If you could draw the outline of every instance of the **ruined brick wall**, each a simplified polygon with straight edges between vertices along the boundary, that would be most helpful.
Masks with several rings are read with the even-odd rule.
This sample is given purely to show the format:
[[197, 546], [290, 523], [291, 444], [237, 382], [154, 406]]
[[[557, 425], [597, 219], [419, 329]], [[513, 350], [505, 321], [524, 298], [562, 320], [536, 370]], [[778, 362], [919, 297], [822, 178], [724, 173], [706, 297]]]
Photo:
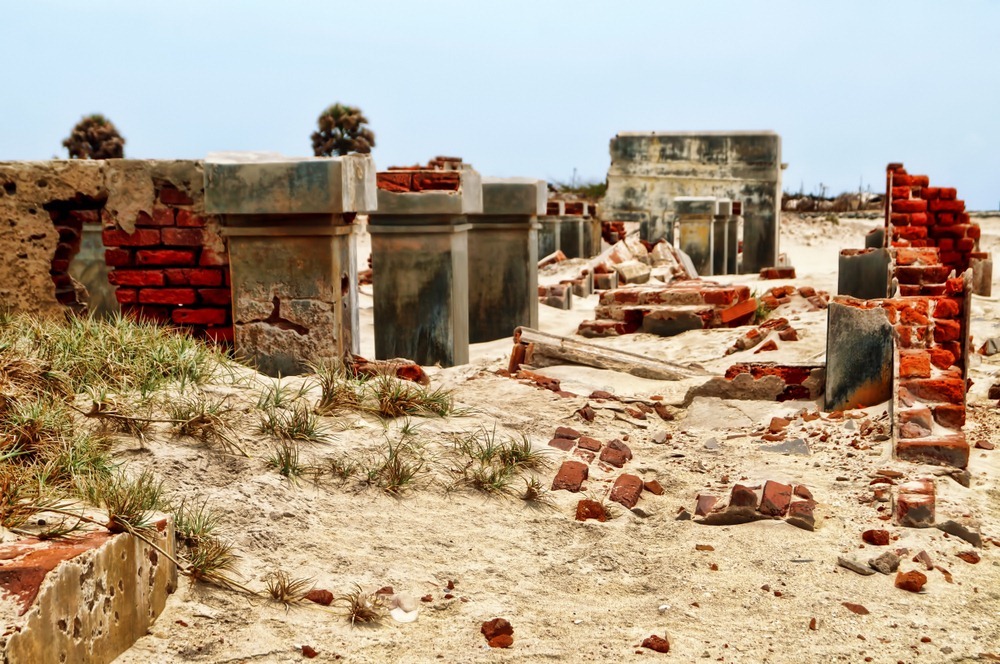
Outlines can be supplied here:
[[[980, 227], [971, 221], [963, 200], [957, 198], [957, 189], [945, 187], [931, 187], [928, 176], [908, 174], [902, 164], [890, 164], [888, 170], [886, 199], [891, 202], [887, 237], [891, 247], [938, 248], [940, 264], [959, 274], [968, 269], [972, 258], [986, 256], [979, 251]], [[900, 275], [901, 293], [905, 295], [918, 293], [923, 282], [915, 282], [907, 278], [907, 270]], [[943, 278], [933, 283], [943, 283]]]
[[70, 277], [72, 262], [80, 248], [81, 233], [100, 224], [110, 280], [123, 311], [145, 319], [191, 328], [196, 335], [225, 341], [233, 338], [227, 252], [219, 231], [219, 219], [205, 215], [202, 166], [198, 161], [74, 161], [0, 162], [0, 250], [9, 259], [0, 263], [0, 308], [40, 315], [62, 315], [66, 307], [82, 312], [86, 307], [86, 287]]
[[162, 180], [156, 181], [154, 202], [147, 211], [140, 211], [134, 219], [134, 230], [130, 233], [117, 221], [104, 214], [104, 238], [106, 262], [111, 269], [109, 279], [116, 288], [116, 297], [123, 311], [143, 319], [191, 328], [195, 335], [219, 341], [232, 342], [232, 299], [229, 280], [228, 255], [220, 233], [220, 219], [203, 213], [203, 187], [198, 182], [200, 167], [195, 169], [186, 191], [179, 189], [173, 182]]

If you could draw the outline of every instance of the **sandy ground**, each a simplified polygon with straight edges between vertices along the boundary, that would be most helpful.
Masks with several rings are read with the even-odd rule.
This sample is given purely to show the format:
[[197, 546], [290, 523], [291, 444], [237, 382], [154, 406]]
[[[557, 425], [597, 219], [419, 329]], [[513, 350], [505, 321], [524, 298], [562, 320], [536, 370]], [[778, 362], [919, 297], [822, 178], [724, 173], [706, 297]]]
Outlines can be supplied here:
[[[635, 456], [625, 469], [661, 483], [665, 495], [644, 494], [635, 511], [617, 508], [608, 523], [574, 521], [578, 493], [553, 492], [551, 509], [526, 508], [519, 499], [489, 499], [467, 490], [448, 491], [437, 475], [400, 498], [337, 482], [291, 484], [265, 466], [272, 442], [246, 428], [242, 434], [253, 458], [245, 459], [206, 450], [194, 442], [154, 436], [144, 449], [123, 442], [121, 457], [158, 471], [177, 495], [200, 496], [223, 515], [222, 530], [235, 541], [246, 585], [260, 589], [266, 572], [281, 569], [340, 595], [356, 584], [372, 588], [388, 585], [415, 598], [430, 594], [415, 622], [352, 628], [338, 612], [314, 605], [290, 608], [183, 581], [155, 627], [117, 662], [300, 662], [303, 643], [320, 653], [314, 661], [383, 662], [689, 661], [762, 662], [970, 662], [1000, 651], [1000, 539], [986, 545], [976, 565], [955, 556], [971, 546], [938, 530], [900, 529], [878, 518], [887, 504], [871, 502], [870, 480], [877, 469], [894, 468], [909, 478], [933, 476], [938, 469], [893, 461], [889, 442], [858, 434], [856, 420], [794, 420], [790, 426], [811, 448], [808, 457], [764, 452], [758, 434], [773, 416], [817, 409], [812, 402], [775, 403], [698, 398], [671, 423], [651, 418], [638, 427], [601, 410], [592, 424], [573, 418], [586, 397], [567, 398], [493, 374], [507, 363], [509, 339], [473, 347], [471, 365], [430, 372], [434, 384], [454, 389], [457, 402], [474, 410], [470, 416], [420, 421], [417, 439], [433, 454], [453, 435], [485, 426], [526, 436], [543, 448], [556, 427], [565, 424], [602, 440], [626, 437]], [[756, 486], [769, 479], [806, 484], [819, 502], [817, 531], [807, 532], [777, 520], [717, 528], [674, 519], [680, 507], [693, 511], [695, 495], [705, 490], [724, 496], [734, 481]], [[837, 249], [863, 245], [863, 233], [879, 221], [843, 219], [839, 224], [791, 217], [783, 225], [782, 247], [798, 270], [796, 283], [836, 291]], [[985, 535], [1000, 538], [1000, 452], [973, 451], [970, 489], [946, 477], [936, 477], [938, 520], [955, 519], [977, 524]], [[885, 527], [898, 538], [889, 548], [906, 548], [901, 570], [918, 569], [911, 557], [922, 549], [954, 576], [952, 584], [936, 569], [920, 595], [893, 588], [893, 576], [861, 576], [836, 566], [840, 554], [865, 561], [883, 551], [863, 545], [861, 531]], [[721, 356], [741, 331], [725, 330], [663, 338], [635, 334], [602, 343], [674, 361], [696, 363], [718, 374], [745, 355]], [[579, 367], [554, 367], [544, 372], [561, 379], [565, 390], [584, 395], [594, 389], [677, 402], [688, 386]], [[332, 443], [305, 448], [307, 462], [347, 451], [373, 450], [400, 436], [399, 424], [350, 415], [326, 420], [335, 434]], [[1000, 369], [1000, 355], [975, 361], [968, 434], [996, 440], [1000, 416], [984, 394]], [[766, 359], [822, 362], [825, 350], [825, 314], [777, 312], [789, 318], [802, 336]], [[542, 329], [566, 335], [593, 312], [594, 298], [567, 312], [542, 307]], [[997, 298], [975, 298], [973, 331], [978, 342], [999, 333]], [[508, 651], [487, 649], [479, 625], [496, 616], [513, 624], [515, 643]], [[667, 656], [637, 647], [651, 633], [670, 637], [671, 651]], [[1000, 218], [982, 219], [985, 249], [998, 251]], [[372, 353], [370, 295], [362, 295], [363, 352]], [[594, 469], [585, 489], [598, 497], [616, 476]], [[211, 391], [253, 401], [258, 388], [220, 386]], [[552, 467], [540, 474], [547, 485], [565, 453], [551, 451]], [[729, 278], [762, 290], [780, 283]], [[870, 615], [855, 615], [842, 602], [863, 604]], [[884, 409], [874, 408], [864, 415], [881, 424]], [[666, 430], [673, 438], [656, 445], [654, 435]]]

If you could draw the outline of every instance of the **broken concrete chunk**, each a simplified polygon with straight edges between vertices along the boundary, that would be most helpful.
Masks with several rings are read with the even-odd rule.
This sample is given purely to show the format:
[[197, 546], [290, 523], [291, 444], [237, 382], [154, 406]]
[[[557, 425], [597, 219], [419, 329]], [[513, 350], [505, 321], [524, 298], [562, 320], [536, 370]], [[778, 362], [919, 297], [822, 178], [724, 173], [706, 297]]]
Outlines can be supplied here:
[[853, 559], [844, 557], [838, 557], [837, 562], [838, 565], [856, 573], [865, 576], [873, 575], [876, 572], [871, 568]]

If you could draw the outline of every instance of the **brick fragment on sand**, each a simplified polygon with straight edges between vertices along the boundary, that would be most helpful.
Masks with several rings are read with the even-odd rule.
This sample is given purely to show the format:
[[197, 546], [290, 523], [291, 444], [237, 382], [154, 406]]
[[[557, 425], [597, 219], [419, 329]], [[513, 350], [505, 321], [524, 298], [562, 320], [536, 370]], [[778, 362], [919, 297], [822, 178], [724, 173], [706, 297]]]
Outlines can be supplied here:
[[556, 430], [554, 434], [554, 438], [561, 438], [573, 440], [577, 440], [581, 437], [581, 433], [572, 428], [560, 426]]
[[809, 531], [815, 531], [815, 513], [816, 502], [812, 500], [802, 500], [793, 502], [789, 505], [786, 522], [791, 525]]
[[765, 483], [762, 498], [758, 510], [763, 514], [771, 516], [784, 516], [787, 512], [791, 500], [792, 490], [792, 486], [770, 480]]
[[578, 461], [569, 460], [563, 462], [558, 471], [552, 483], [552, 490], [567, 490], [573, 492], [579, 492], [583, 483], [588, 478], [588, 465]]
[[580, 438], [576, 441], [579, 448], [594, 452], [600, 451], [602, 444], [599, 440], [586, 436], [580, 436]]
[[852, 612], [858, 615], [867, 615], [870, 613], [868, 609], [862, 605], [854, 603], [848, 602], [842, 602], [843, 606]]
[[696, 499], [697, 503], [695, 512], [696, 516], [707, 516], [718, 502], [718, 497], [708, 494], [698, 494]]
[[810, 490], [804, 485], [796, 485], [793, 491], [794, 496], [808, 500], [812, 500], [813, 496]]
[[606, 511], [601, 503], [597, 501], [588, 499], [584, 499], [579, 501], [577, 506], [575, 519], [578, 521], [585, 521], [589, 519], [594, 519], [604, 523], [607, 519], [607, 515]]
[[565, 438], [558, 437], [551, 439], [548, 443], [548, 445], [563, 451], [570, 451], [576, 444], [573, 440]]
[[750, 488], [740, 484], [737, 484], [732, 487], [729, 504], [730, 507], [745, 507], [756, 508], [758, 502], [755, 492]]
[[633, 457], [630, 449], [626, 444], [619, 440], [615, 439], [607, 443], [601, 452], [599, 459], [604, 462], [613, 466], [620, 468]]
[[867, 543], [871, 545], [881, 546], [885, 546], [889, 544], [890, 538], [889, 532], [885, 530], [873, 530], [867, 530], [862, 533], [862, 539]]
[[644, 489], [649, 492], [655, 495], [663, 495], [664, 490], [658, 481], [654, 480], [644, 482]]
[[637, 476], [629, 474], [623, 474], [617, 478], [610, 492], [610, 499], [621, 504], [629, 509], [633, 508], [638, 501], [643, 488], [643, 481]]
[[668, 653], [670, 649], [670, 642], [666, 639], [655, 635], [651, 635], [642, 642], [642, 647], [661, 653]]
[[511, 646], [513, 642], [513, 629], [510, 623], [506, 619], [500, 618], [495, 618], [491, 620], [483, 622], [481, 627], [481, 631], [491, 648], [507, 648]]
[[331, 591], [320, 589], [312, 589], [306, 594], [305, 599], [312, 602], [326, 606], [332, 604], [334, 597]]
[[921, 572], [913, 570], [906, 572], [898, 572], [894, 582], [895, 587], [915, 593], [920, 592], [927, 581], [927, 577]]

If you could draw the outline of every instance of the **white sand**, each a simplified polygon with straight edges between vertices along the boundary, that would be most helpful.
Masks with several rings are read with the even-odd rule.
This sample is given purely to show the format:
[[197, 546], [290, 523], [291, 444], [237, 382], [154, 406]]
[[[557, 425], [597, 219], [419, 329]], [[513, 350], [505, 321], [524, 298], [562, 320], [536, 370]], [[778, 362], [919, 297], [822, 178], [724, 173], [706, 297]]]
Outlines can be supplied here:
[[[642, 494], [640, 515], [621, 508], [607, 524], [573, 520], [578, 494], [554, 492], [552, 510], [526, 509], [518, 499], [490, 499], [466, 490], [450, 492], [430, 479], [400, 499], [334, 481], [291, 485], [265, 466], [271, 443], [247, 426], [243, 434], [254, 459], [237, 458], [204, 449], [192, 441], [153, 436], [145, 450], [123, 445], [121, 458], [156, 469], [174, 491], [203, 497], [223, 515], [223, 532], [236, 541], [247, 585], [260, 589], [265, 573], [280, 568], [339, 595], [359, 584], [433, 597], [413, 623], [353, 629], [340, 614], [313, 605], [290, 609], [184, 581], [155, 627], [118, 662], [290, 662], [304, 659], [296, 648], [306, 643], [321, 653], [315, 661], [380, 662], [600, 662], [604, 661], [849, 662], [975, 662], [979, 653], [1000, 653], [1000, 547], [987, 543], [976, 566], [954, 556], [971, 546], [936, 530], [902, 529], [879, 519], [868, 484], [875, 469], [894, 468], [915, 479], [938, 469], [893, 461], [889, 443], [861, 438], [839, 421], [794, 421], [790, 428], [809, 442], [811, 457], [786, 456], [760, 451], [760, 439], [749, 436], [778, 414], [789, 415], [815, 404], [699, 399], [674, 423], [651, 419], [645, 429], [615, 418], [604, 409], [590, 425], [572, 417], [585, 398], [566, 398], [492, 374], [507, 363], [509, 340], [474, 346], [472, 365], [431, 372], [434, 384], [454, 388], [458, 403], [475, 409], [475, 416], [421, 422], [417, 438], [433, 453], [452, 434], [485, 426], [525, 435], [542, 447], [558, 425], [569, 425], [602, 440], [627, 437], [635, 456], [625, 470], [662, 483], [665, 495]], [[693, 509], [697, 492], [725, 493], [734, 481], [755, 486], [768, 479], [807, 484], [819, 502], [817, 531], [809, 533], [779, 521], [713, 528], [673, 519], [679, 508]], [[600, 342], [718, 371], [743, 358], [823, 361], [825, 314], [799, 314], [793, 322], [803, 341], [786, 343], [776, 354], [719, 356], [741, 330], [688, 333], [669, 339], [635, 335]], [[843, 221], [838, 225], [792, 218], [785, 222], [781, 244], [800, 273], [795, 283], [835, 291], [838, 248], [863, 246], [863, 233], [879, 221]], [[1000, 452], [972, 451], [970, 490], [943, 476], [936, 480], [938, 518], [980, 522], [983, 533], [1000, 539]], [[910, 558], [922, 549], [955, 577], [951, 585], [935, 570], [921, 595], [895, 589], [892, 576], [860, 576], [836, 566], [837, 555], [855, 555], [863, 561], [882, 552], [862, 544], [861, 531], [881, 527], [900, 537], [890, 548], [906, 547], [901, 569], [916, 569]], [[573, 393], [599, 389], [643, 397], [683, 394], [677, 385], [578, 367], [545, 369]], [[375, 419], [352, 415], [327, 420], [338, 431], [332, 444], [304, 448], [306, 460], [321, 459], [343, 450], [376, 450], [398, 436], [399, 422], [385, 427]], [[968, 431], [995, 440], [1000, 417], [984, 393], [1000, 368], [1000, 355], [975, 361]], [[483, 620], [504, 616], [513, 624], [515, 643], [508, 651], [489, 650], [478, 630]], [[593, 301], [566, 313], [542, 306], [542, 328], [565, 335], [592, 313]], [[997, 298], [975, 298], [973, 330], [978, 344], [988, 335], [999, 335]], [[663, 655], [635, 647], [650, 634], [669, 635], [672, 653]], [[372, 355], [370, 297], [362, 297], [362, 352]], [[995, 252], [1000, 244], [1000, 219], [983, 219], [984, 247]], [[585, 487], [596, 496], [617, 476], [596, 469]], [[862, 603], [871, 615], [854, 615], [841, 602]], [[652, 435], [663, 429], [673, 434], [668, 444], [655, 445]], [[455, 580], [454, 599], [444, 599], [446, 581]], [[720, 442], [717, 451], [704, 447], [711, 437]], [[714, 551], [695, 551], [695, 544], [712, 544]], [[542, 473], [543, 483], [550, 483], [555, 467]], [[784, 281], [753, 285], [760, 291]], [[824, 443], [810, 433], [829, 432]]]

